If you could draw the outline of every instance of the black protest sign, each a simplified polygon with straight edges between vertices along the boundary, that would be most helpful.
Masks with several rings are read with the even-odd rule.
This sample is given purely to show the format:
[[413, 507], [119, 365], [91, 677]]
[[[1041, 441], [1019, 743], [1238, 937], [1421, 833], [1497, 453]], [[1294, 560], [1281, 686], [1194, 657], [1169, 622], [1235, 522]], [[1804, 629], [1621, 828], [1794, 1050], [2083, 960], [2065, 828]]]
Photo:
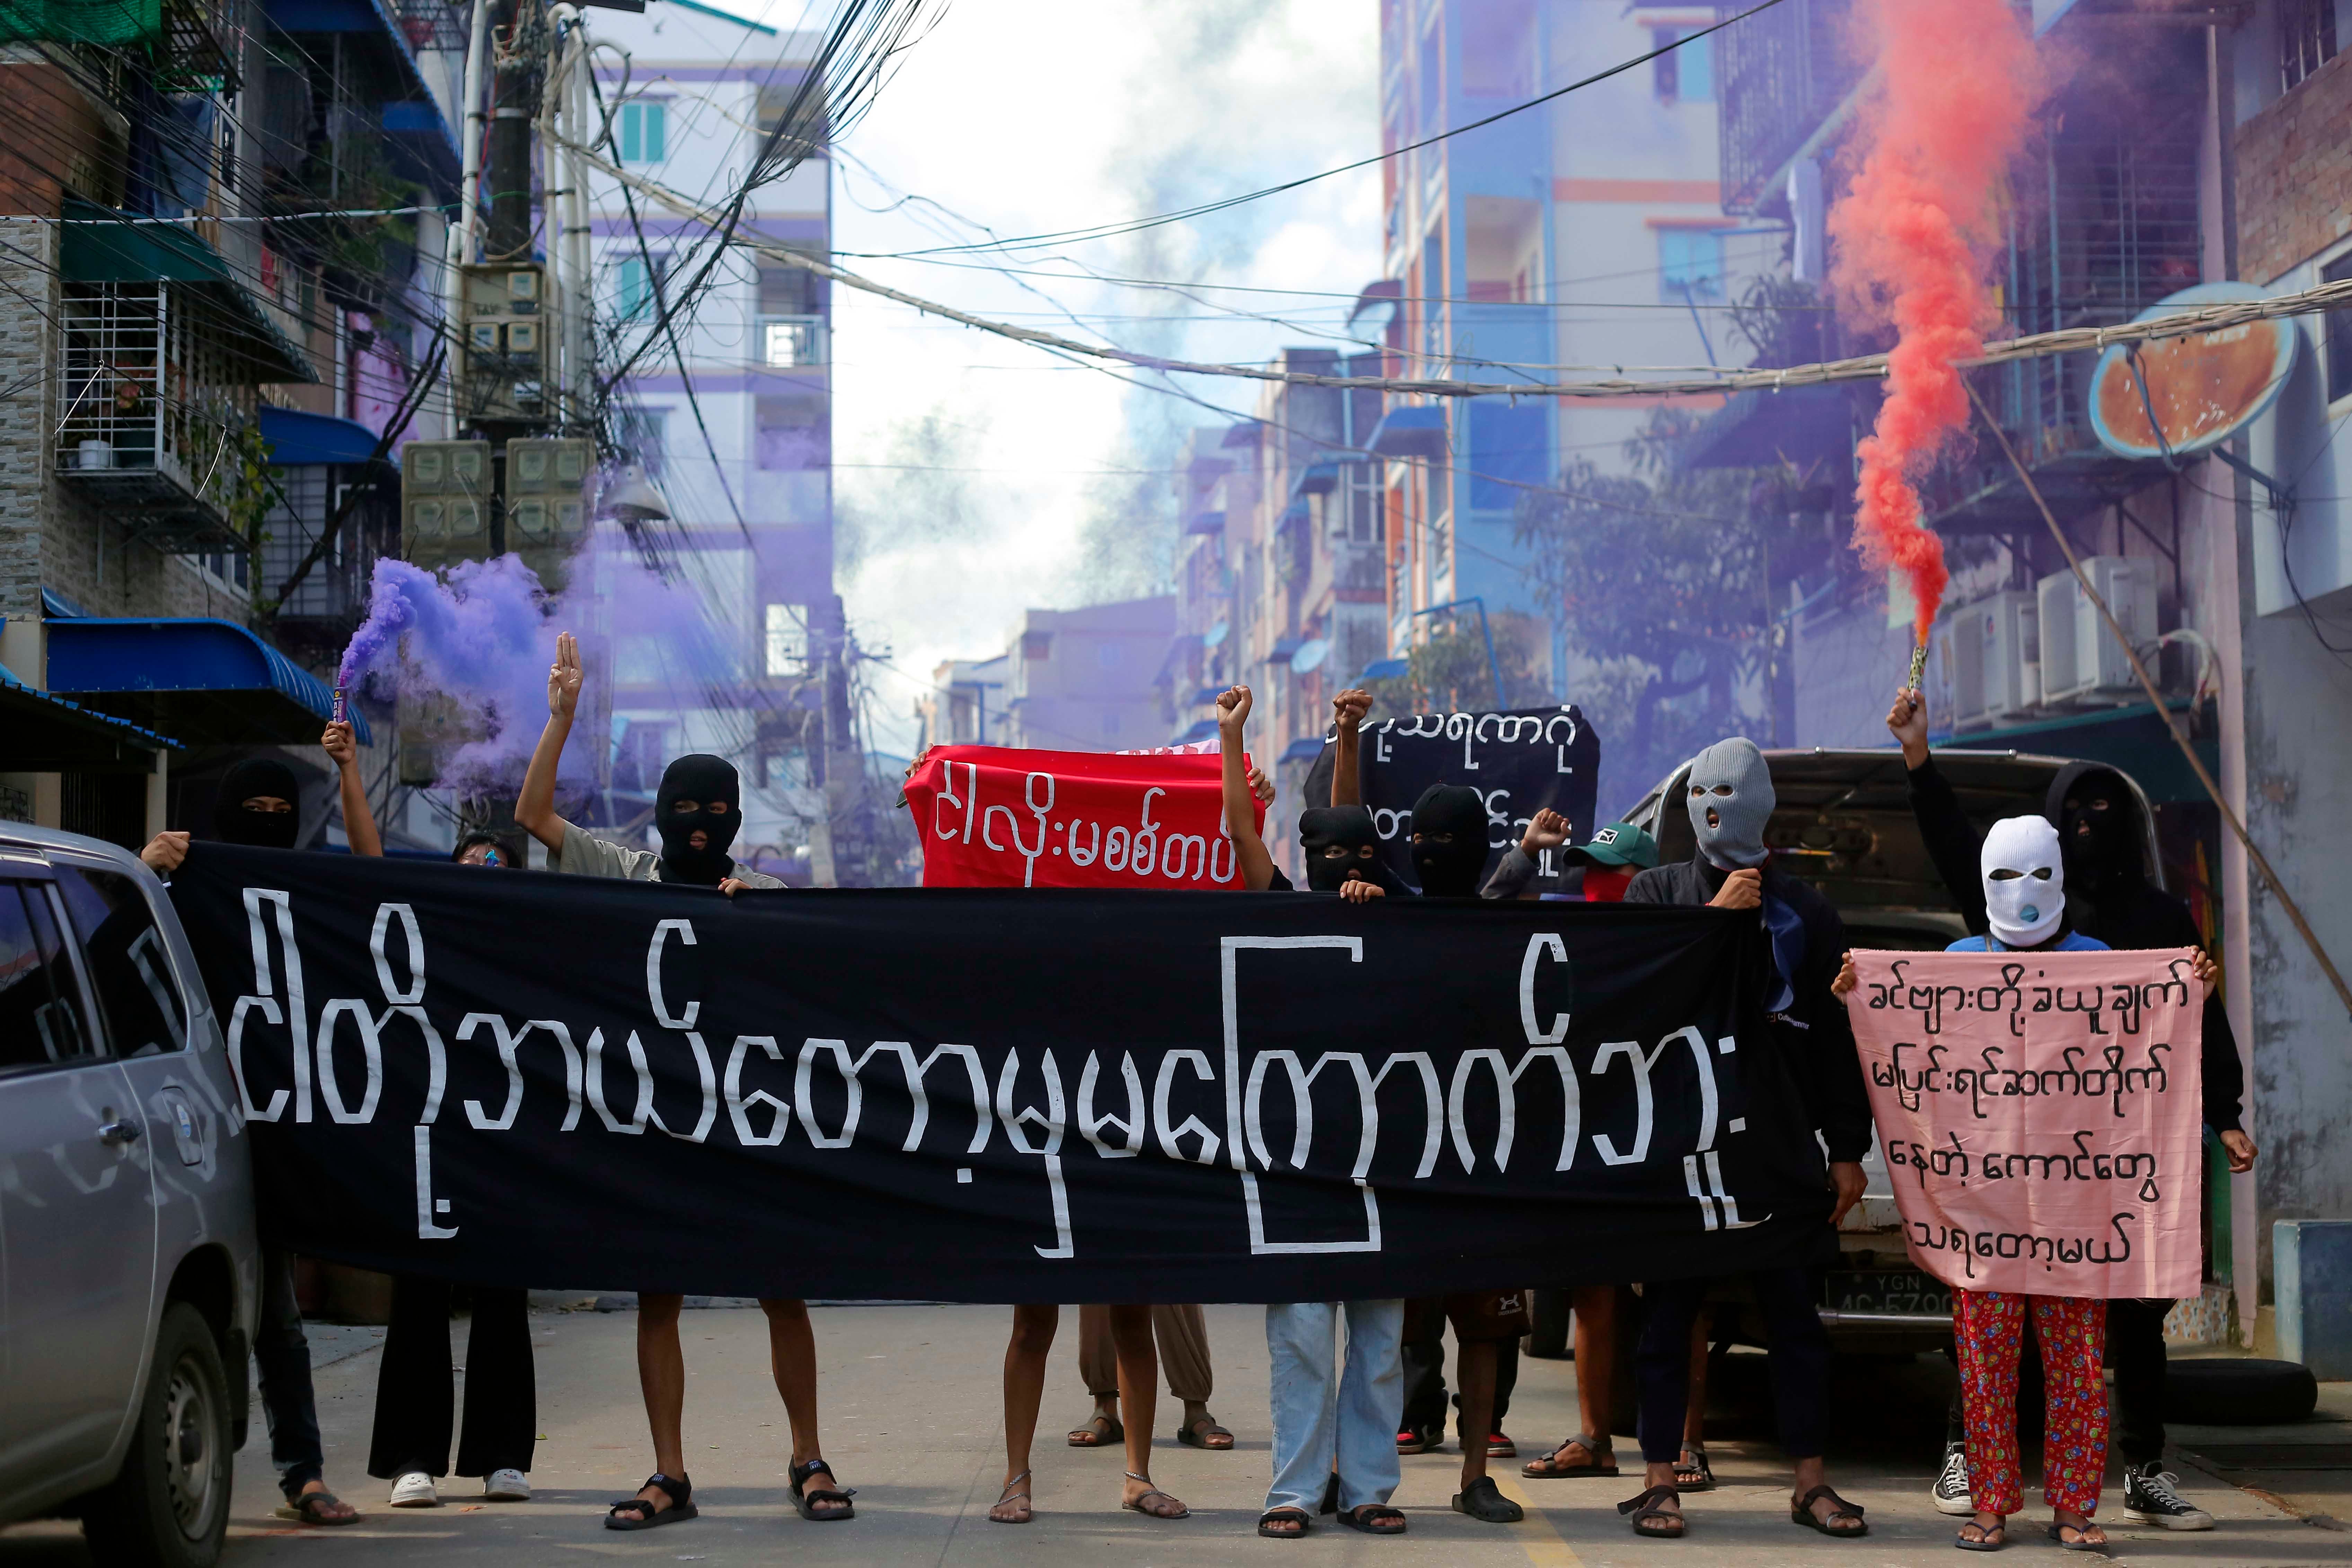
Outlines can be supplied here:
[[[1476, 787], [1487, 805], [1490, 854], [1481, 883], [1540, 809], [1550, 808], [1568, 819], [1572, 843], [1586, 843], [1594, 830], [1601, 739], [1575, 705], [1498, 712], [1423, 713], [1363, 724], [1359, 755], [1362, 801], [1372, 812], [1387, 865], [1409, 886], [1419, 885], [1410, 849], [1412, 809], [1423, 792], [1435, 784]], [[1335, 752], [1328, 731], [1326, 744], [1310, 769], [1303, 798], [1306, 805], [1328, 805]], [[1538, 861], [1539, 884], [1552, 883], [1569, 868], [1558, 851], [1545, 851]]]
[[305, 1254], [475, 1282], [778, 1296], [994, 1301], [1328, 1300], [1712, 1273], [1794, 1259], [1822, 1235], [1829, 1205], [1818, 1146], [1756, 1000], [1766, 953], [1755, 921], [1702, 909], [1390, 900], [1366, 908], [1327, 896], [944, 889], [748, 894], [200, 844], [173, 884], [246, 1099], [267, 1228]]

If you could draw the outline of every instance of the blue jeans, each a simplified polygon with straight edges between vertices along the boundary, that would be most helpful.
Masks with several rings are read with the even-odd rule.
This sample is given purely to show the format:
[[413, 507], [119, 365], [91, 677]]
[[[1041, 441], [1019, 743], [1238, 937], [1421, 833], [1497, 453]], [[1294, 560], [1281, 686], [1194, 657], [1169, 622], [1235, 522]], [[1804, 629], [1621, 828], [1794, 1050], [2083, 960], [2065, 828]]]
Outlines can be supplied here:
[[[1401, 1299], [1360, 1301], [1271, 1304], [1266, 1307], [1275, 1474], [1265, 1507], [1301, 1509], [1312, 1515], [1320, 1506], [1336, 1462], [1341, 1510], [1387, 1502], [1401, 1479], [1396, 1437], [1404, 1399], [1401, 1352], [1403, 1308]], [[1347, 1324], [1344, 1373], [1337, 1373], [1337, 1328], [1343, 1309]]]

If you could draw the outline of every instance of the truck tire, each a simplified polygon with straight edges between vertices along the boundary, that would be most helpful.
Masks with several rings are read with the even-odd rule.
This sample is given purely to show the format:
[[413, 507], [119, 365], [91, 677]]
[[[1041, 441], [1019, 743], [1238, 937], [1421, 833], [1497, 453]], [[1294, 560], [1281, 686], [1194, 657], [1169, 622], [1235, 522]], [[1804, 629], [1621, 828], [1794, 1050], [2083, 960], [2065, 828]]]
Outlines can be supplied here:
[[2292, 1362], [2231, 1357], [2174, 1359], [2167, 1368], [2164, 1418], [2183, 1424], [2239, 1426], [2284, 1425], [2302, 1421], [2314, 1413], [2318, 1391], [2314, 1373], [2306, 1366]]
[[129, 1448], [116, 1479], [82, 1500], [80, 1510], [91, 1557], [102, 1568], [212, 1568], [221, 1554], [229, 1510], [232, 1426], [227, 1381], [210, 1326], [192, 1304], [178, 1301], [167, 1306], [158, 1331], [153, 1359]]

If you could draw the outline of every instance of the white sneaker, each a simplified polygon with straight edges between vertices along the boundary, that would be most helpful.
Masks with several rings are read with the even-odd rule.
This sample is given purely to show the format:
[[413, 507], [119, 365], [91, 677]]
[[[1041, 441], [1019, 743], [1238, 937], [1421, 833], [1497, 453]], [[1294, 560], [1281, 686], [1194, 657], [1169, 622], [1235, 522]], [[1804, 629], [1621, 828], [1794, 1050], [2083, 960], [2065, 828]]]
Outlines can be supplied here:
[[1964, 1447], [1954, 1446], [1948, 1449], [1942, 1470], [1931, 1489], [1931, 1500], [1937, 1510], [1948, 1515], [1969, 1515], [1974, 1513], [1966, 1454]]
[[485, 1479], [484, 1496], [487, 1500], [516, 1502], [528, 1500], [530, 1495], [530, 1487], [527, 1477], [517, 1469], [507, 1468], [492, 1471]]
[[390, 1506], [396, 1508], [432, 1508], [439, 1506], [435, 1479], [427, 1473], [416, 1471], [404, 1474], [395, 1480], [390, 1498]]
[[2145, 1466], [2127, 1468], [2122, 1518], [2127, 1521], [2168, 1530], [2193, 1531], [2215, 1529], [2213, 1515], [2184, 1500], [2178, 1492], [2179, 1477], [2162, 1469], [2159, 1463], [2152, 1462]]

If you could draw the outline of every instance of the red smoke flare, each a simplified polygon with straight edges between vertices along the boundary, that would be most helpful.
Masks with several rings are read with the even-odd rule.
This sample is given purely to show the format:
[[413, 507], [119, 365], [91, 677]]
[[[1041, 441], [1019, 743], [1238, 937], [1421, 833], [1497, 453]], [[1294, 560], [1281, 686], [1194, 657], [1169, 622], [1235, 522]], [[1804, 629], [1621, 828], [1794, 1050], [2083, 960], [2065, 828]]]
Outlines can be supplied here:
[[2000, 191], [2009, 164], [2020, 150], [2035, 94], [2032, 45], [2006, 0], [1858, 0], [1856, 10], [1884, 78], [1863, 124], [1860, 144], [1869, 149], [1864, 166], [1830, 216], [1835, 281], [1843, 302], [1866, 319], [1894, 321], [1898, 335], [1874, 431], [1856, 447], [1861, 463], [1855, 544], [1872, 568], [1901, 570], [1911, 584], [1922, 643], [1937, 614], [1948, 578], [1940, 538], [1921, 525], [1921, 505], [1913, 483], [1966, 425], [1969, 406], [1956, 363], [1981, 353], [1983, 331], [1998, 318], [1984, 280], [2000, 230]]

